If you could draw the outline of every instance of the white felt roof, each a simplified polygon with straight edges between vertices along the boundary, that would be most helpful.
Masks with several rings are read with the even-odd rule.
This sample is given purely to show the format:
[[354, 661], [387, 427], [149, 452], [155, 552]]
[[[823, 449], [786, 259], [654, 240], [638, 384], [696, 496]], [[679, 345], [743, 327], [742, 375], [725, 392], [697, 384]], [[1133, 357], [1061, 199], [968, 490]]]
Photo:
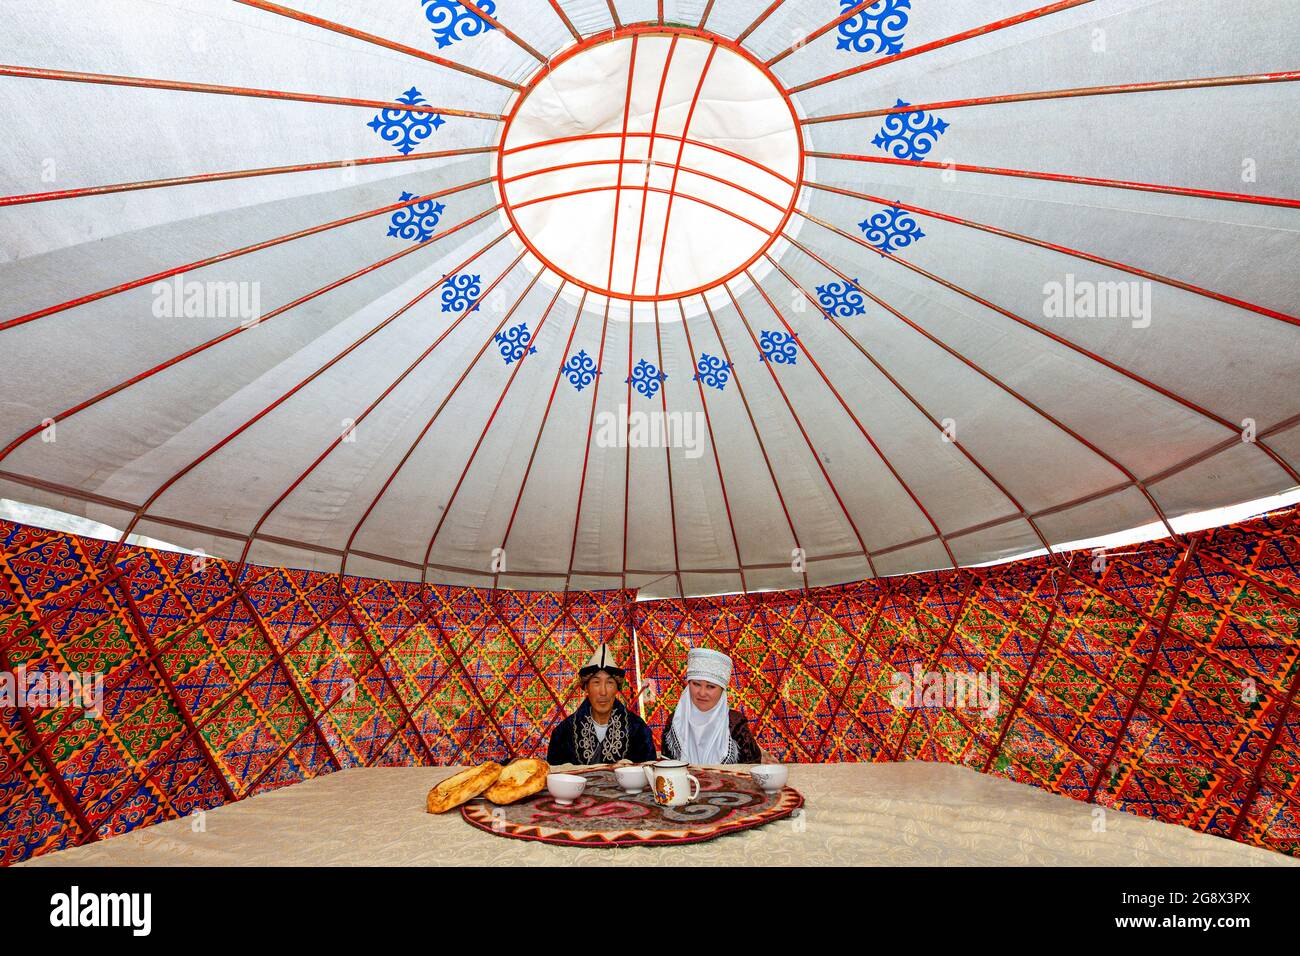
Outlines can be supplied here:
[[[293, 10], [391, 42], [389, 46], [234, 0], [8, 0], [0, 60], [6, 135], [0, 139], [0, 196], [10, 197], [243, 170], [379, 158], [395, 160], [0, 205], [0, 493], [235, 559], [348, 572], [500, 587], [640, 587], [650, 596], [793, 587], [980, 562], [1187, 513], [1287, 491], [1300, 471], [1300, 226], [1295, 77], [1128, 93], [1117, 86], [1287, 72], [1300, 66], [1294, 0], [1261, 0], [1239, 17], [1205, 0], [1093, 0], [793, 93], [803, 119], [946, 102], [929, 113], [948, 124], [920, 165], [892, 162], [875, 140], [889, 115], [801, 124], [806, 159], [796, 209], [767, 262], [700, 297], [629, 306], [560, 281], [526, 250], [497, 204], [498, 119], [448, 114], [408, 161], [368, 125], [378, 108], [23, 75], [24, 70], [69, 71], [390, 103], [414, 87], [431, 107], [504, 116], [540, 65], [575, 42], [555, 3], [495, 0], [500, 26], [437, 45], [424, 1], [286, 0]], [[712, 31], [767, 62], [842, 14], [837, 0], [788, 0], [759, 21], [770, 0], [666, 2], [665, 21]], [[651, 398], [632, 391], [632, 411], [682, 413], [708, 425], [698, 448], [604, 447], [594, 427], [628, 403], [628, 367], [644, 359], [668, 376]], [[1033, 0], [878, 0], [901, 12], [903, 52], [1047, 6]], [[159, 314], [162, 289], [149, 278], [201, 261], [182, 281], [238, 284], [271, 319], [243, 328], [238, 314]], [[791, 89], [882, 57], [839, 47], [845, 33], [834, 27], [771, 63], [776, 80]], [[1116, 317], [1052, 315], [1049, 288], [1098, 289], [1136, 281], [1138, 312]], [[887, 204], [905, 205], [924, 236], [882, 257], [859, 228]], [[401, 196], [440, 195], [439, 238], [422, 245], [389, 231]], [[606, 228], [609, 190], [579, 215], [567, 202], [529, 206], [556, 235]], [[872, 297], [831, 321], [803, 294], [848, 278]], [[557, 6], [584, 37], [614, 27], [606, 0], [563, 0]], [[444, 275], [476, 274], [483, 297], [476, 312], [443, 311]], [[709, 92], [702, 136], [745, 138], [721, 91]], [[762, 361], [755, 340], [789, 329], [799, 334], [795, 364]], [[701, 215], [686, 216], [700, 261], [732, 233]], [[507, 364], [494, 334], [527, 322], [535, 352]], [[600, 361], [600, 377], [580, 390], [558, 369], [580, 351]], [[693, 379], [703, 353], [733, 363], [722, 390]], [[622, 25], [658, 20], [654, 0], [615, 0]], [[969, 100], [1077, 88], [1109, 92], [990, 103]], [[494, 83], [392, 47], [400, 44], [501, 78]], [[1176, 188], [1165, 192], [1049, 178], [1089, 177]], [[626, 90], [604, 78], [598, 94], [619, 104]], [[964, 167], [1050, 173], [1048, 178], [994, 174]], [[806, 577], [790, 567], [796, 546], [806, 554]]]

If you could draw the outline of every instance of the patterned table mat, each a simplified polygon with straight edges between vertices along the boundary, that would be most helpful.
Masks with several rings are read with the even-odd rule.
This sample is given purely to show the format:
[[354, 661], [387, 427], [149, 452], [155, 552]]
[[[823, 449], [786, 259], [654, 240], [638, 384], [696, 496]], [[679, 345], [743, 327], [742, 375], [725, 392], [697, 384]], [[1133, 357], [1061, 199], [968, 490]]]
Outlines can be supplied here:
[[755, 827], [789, 816], [803, 805], [803, 795], [788, 785], [776, 794], [765, 794], [746, 772], [691, 768], [691, 772], [701, 781], [699, 799], [682, 807], [667, 808], [658, 806], [648, 788], [636, 794], [625, 794], [609, 765], [573, 771], [589, 779], [583, 794], [570, 805], [560, 805], [545, 791], [509, 806], [497, 806], [480, 797], [462, 806], [462, 817], [474, 826], [500, 836], [539, 841], [556, 845], [610, 847], [695, 843]]

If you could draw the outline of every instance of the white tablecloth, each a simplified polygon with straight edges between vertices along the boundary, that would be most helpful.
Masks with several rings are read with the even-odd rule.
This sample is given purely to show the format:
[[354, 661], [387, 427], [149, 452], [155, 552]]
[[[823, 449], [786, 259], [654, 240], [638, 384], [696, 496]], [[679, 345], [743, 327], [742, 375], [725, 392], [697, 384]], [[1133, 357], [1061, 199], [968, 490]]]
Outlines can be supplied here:
[[804, 815], [696, 845], [607, 849], [557, 847], [494, 835], [469, 826], [456, 811], [435, 817], [424, 811], [426, 792], [440, 779], [461, 768], [384, 768], [347, 770], [207, 812], [199, 829], [196, 819], [175, 820], [95, 844], [51, 854], [28, 862], [38, 865], [347, 865], [351, 864], [438, 865], [464, 864], [623, 865], [687, 864], [812, 865], [863, 864], [903, 865], [1094, 864], [1119, 865], [1300, 865], [1289, 857], [1111, 810], [1097, 818], [1092, 806], [950, 764], [914, 763], [792, 765], [789, 782], [805, 796]]

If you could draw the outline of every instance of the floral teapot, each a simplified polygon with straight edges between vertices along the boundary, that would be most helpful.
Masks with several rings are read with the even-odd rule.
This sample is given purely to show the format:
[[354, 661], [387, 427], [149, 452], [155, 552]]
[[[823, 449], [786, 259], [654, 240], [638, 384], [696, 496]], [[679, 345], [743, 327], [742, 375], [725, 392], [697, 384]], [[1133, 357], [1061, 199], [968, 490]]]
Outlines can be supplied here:
[[[647, 783], [657, 804], [666, 807], [674, 807], [686, 805], [698, 797], [700, 790], [700, 780], [688, 772], [688, 766], [685, 762], [676, 760], [662, 760], [644, 767]], [[695, 790], [689, 789], [692, 783]]]

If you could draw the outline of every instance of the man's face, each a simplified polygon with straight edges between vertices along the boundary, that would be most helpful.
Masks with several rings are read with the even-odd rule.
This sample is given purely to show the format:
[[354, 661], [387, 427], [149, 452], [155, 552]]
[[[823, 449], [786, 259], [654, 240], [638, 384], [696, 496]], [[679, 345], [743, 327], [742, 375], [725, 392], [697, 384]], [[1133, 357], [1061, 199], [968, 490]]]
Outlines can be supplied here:
[[702, 712], [710, 711], [718, 702], [723, 692], [723, 687], [707, 681], [691, 679], [688, 683], [691, 699], [695, 707]]
[[587, 697], [593, 709], [600, 713], [604, 713], [611, 708], [618, 693], [618, 684], [615, 678], [602, 671], [596, 673], [588, 682], [586, 688]]

